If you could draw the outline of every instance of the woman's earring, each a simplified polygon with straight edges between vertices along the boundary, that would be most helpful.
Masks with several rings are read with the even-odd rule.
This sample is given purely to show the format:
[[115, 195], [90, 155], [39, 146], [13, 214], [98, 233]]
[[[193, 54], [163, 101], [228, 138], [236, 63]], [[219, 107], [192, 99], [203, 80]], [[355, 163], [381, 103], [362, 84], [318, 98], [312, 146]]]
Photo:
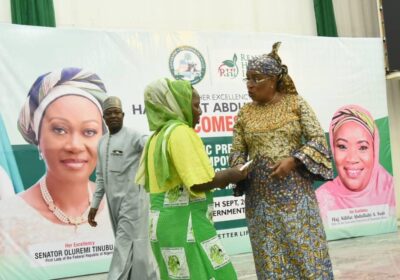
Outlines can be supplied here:
[[39, 159], [39, 160], [43, 160], [43, 156], [42, 153], [38, 147]]

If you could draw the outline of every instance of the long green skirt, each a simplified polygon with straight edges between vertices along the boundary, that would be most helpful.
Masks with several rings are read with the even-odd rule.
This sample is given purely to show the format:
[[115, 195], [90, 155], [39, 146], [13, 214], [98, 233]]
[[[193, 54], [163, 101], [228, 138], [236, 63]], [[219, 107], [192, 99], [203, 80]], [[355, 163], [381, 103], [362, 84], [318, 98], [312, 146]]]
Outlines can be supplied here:
[[218, 237], [212, 221], [213, 199], [212, 195], [209, 191], [204, 198], [192, 198], [184, 187], [179, 186], [165, 193], [151, 194], [150, 233], [150, 237], [153, 253], [158, 263], [162, 280], [166, 279], [231, 280], [237, 279], [236, 273], [228, 256], [224, 250]]

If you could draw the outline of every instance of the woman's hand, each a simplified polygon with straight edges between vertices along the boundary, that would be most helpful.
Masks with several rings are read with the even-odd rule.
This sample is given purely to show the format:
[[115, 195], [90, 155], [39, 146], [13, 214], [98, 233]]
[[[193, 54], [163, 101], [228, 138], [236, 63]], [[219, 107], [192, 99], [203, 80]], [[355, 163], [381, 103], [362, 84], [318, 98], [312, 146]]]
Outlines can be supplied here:
[[96, 227], [97, 225], [97, 221], [96, 223], [95, 218], [97, 211], [97, 209], [95, 208], [90, 208], [90, 210], [88, 216], [88, 222], [92, 227]]
[[272, 169], [273, 171], [270, 176], [276, 179], [282, 179], [289, 175], [290, 172], [296, 168], [298, 164], [296, 159], [293, 157], [288, 157], [278, 162], [272, 166]]
[[244, 165], [240, 164], [236, 166], [219, 171], [215, 172], [215, 177], [210, 181], [206, 183], [192, 186], [191, 189], [192, 190], [196, 192], [203, 192], [208, 191], [215, 188], [219, 188], [224, 189], [231, 183], [236, 183], [246, 178], [248, 173], [248, 169], [247, 168], [241, 172], [240, 168]]
[[248, 168], [243, 169], [245, 170], [239, 170], [242, 168], [243, 164], [240, 164], [235, 166], [231, 168], [230, 169], [230, 175], [231, 181], [235, 183], [245, 179], [247, 177], [248, 173]]

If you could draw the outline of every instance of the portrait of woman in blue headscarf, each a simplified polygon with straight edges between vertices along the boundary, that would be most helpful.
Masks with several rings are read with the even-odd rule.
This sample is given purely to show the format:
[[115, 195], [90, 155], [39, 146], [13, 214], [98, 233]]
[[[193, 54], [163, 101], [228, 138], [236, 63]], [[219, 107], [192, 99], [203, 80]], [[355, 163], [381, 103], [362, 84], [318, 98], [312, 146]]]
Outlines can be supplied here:
[[[89, 178], [96, 166], [98, 141], [105, 131], [103, 122], [101, 105], [106, 96], [104, 84], [96, 74], [79, 68], [66, 68], [45, 74], [37, 78], [30, 90], [23, 106], [20, 111], [18, 122], [18, 129], [25, 140], [39, 149], [39, 153], [45, 164], [46, 172], [39, 181], [11, 199], [5, 200], [0, 204], [0, 213], [9, 213], [0, 217], [0, 279], [5, 272], [5, 279], [13, 278], [12, 270], [25, 266], [33, 269], [18, 269], [19, 279], [44, 279], [53, 278], [38, 252], [39, 249], [55, 252], [65, 249], [66, 242], [87, 241], [103, 238], [113, 243], [111, 227], [105, 205], [103, 202], [98, 216], [100, 227], [93, 228], [86, 222], [95, 185]], [[23, 277], [25, 272], [28, 277]]]

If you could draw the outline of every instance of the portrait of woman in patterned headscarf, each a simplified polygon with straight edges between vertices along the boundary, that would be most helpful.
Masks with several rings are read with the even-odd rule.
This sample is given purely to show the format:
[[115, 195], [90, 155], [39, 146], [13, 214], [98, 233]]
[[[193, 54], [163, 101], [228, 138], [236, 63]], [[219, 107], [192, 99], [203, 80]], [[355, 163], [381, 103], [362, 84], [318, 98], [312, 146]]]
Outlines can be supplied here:
[[32, 246], [47, 248], [48, 245], [55, 251], [65, 248], [65, 242], [69, 240], [76, 241], [91, 240], [97, 236], [103, 236], [109, 239], [112, 245], [112, 234], [106, 206], [102, 203], [101, 212], [99, 216], [101, 228], [94, 229], [87, 224], [87, 217], [95, 185], [89, 178], [95, 168], [97, 159], [97, 144], [105, 129], [103, 122], [101, 105], [106, 96], [106, 90], [102, 81], [96, 74], [79, 68], [65, 68], [58, 71], [51, 72], [38, 77], [31, 88], [19, 115], [18, 128], [24, 139], [29, 143], [37, 146], [41, 159], [45, 162], [46, 172], [39, 181], [11, 199], [0, 203], [0, 213], [10, 213], [0, 217], [0, 256], [2, 265], [6, 267], [17, 267], [28, 262], [39, 268], [33, 271], [27, 270], [30, 275], [25, 279], [47, 279], [46, 270], [40, 270], [41, 259], [36, 256], [33, 252]]
[[[333, 180], [325, 183], [316, 190], [316, 194], [320, 207], [321, 216], [326, 227], [335, 230], [328, 221], [328, 215], [338, 210], [363, 207], [362, 213], [373, 207], [379, 207], [381, 213], [386, 213], [378, 219], [374, 219], [379, 226], [364, 229], [340, 230], [328, 236], [332, 239], [344, 238], [354, 236], [367, 235], [388, 232], [390, 228], [397, 230], [394, 185], [393, 177], [380, 163], [380, 140], [378, 128], [370, 112], [359, 105], [350, 104], [339, 108], [332, 117], [329, 132], [330, 143], [338, 176]], [[366, 221], [361, 219], [357, 225], [362, 225]], [[357, 226], [355, 222], [351, 225]]]
[[257, 56], [248, 61], [245, 83], [252, 102], [245, 104], [238, 113], [238, 118], [234, 128], [232, 149], [230, 156], [230, 165], [235, 166], [253, 159], [248, 178], [234, 188], [234, 195], [239, 196], [245, 193], [245, 211], [258, 279], [333, 279], [332, 268], [318, 206], [312, 186], [313, 181], [331, 179], [333, 175], [330, 157], [323, 130], [313, 110], [298, 93], [292, 79], [288, 73], [288, 67], [282, 63], [278, 53], [280, 42], [274, 44], [271, 53]]

